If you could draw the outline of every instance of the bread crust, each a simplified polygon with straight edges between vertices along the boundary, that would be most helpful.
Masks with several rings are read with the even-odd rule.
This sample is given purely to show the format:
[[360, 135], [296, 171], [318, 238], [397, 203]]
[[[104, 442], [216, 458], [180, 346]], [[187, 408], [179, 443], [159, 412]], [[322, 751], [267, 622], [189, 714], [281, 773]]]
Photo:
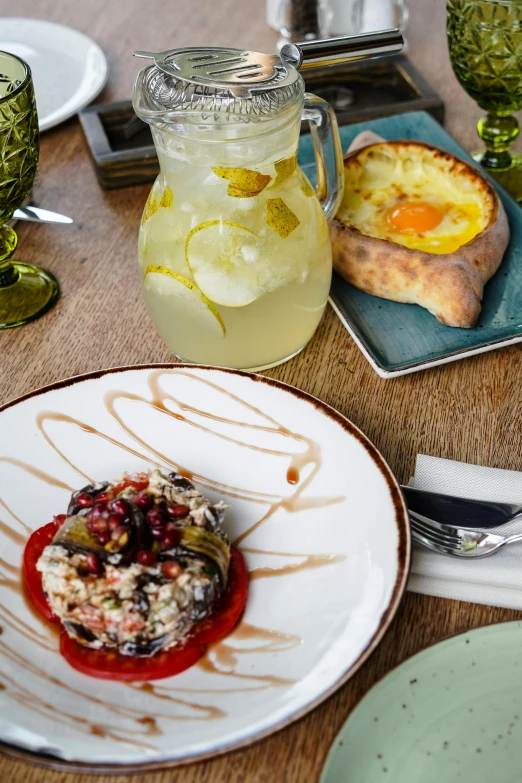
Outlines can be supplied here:
[[[371, 237], [335, 218], [330, 225], [334, 267], [349, 283], [370, 294], [398, 302], [418, 304], [436, 316], [441, 323], [452, 327], [471, 328], [476, 325], [480, 312], [484, 286], [497, 270], [509, 241], [509, 226], [503, 206], [495, 190], [474, 167], [444, 151], [423, 142], [397, 141], [385, 143], [392, 146], [407, 145], [428, 149], [453, 172], [472, 178], [483, 194], [489, 215], [486, 227], [470, 241], [453, 252], [446, 254], [435, 254], [408, 248], [388, 240]], [[344, 159], [345, 168], [352, 165], [361, 166], [357, 157], [380, 144], [368, 144], [347, 154]]]

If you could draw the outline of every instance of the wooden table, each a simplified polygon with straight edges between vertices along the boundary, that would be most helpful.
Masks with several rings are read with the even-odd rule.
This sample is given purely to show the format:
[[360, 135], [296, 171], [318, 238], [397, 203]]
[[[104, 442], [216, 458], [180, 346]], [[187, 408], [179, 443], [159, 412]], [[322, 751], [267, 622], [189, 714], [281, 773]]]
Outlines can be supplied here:
[[[41, 206], [75, 216], [72, 228], [19, 224], [18, 256], [50, 268], [60, 280], [63, 296], [52, 311], [34, 324], [0, 333], [0, 403], [67, 376], [112, 366], [168, 361], [172, 359], [147, 316], [139, 290], [136, 263], [137, 232], [148, 185], [104, 193], [98, 186], [76, 119], [43, 134], [37, 198]], [[300, 356], [268, 373], [322, 399], [345, 414], [373, 440], [402, 482], [410, 477], [417, 452], [508, 469], [520, 469], [522, 453], [522, 346], [516, 346], [393, 380], [382, 380], [375, 374], [329, 307], [314, 339]], [[125, 778], [94, 777], [48, 771], [0, 758], [0, 780], [15, 783], [70, 783], [111, 781], [202, 783], [262, 783], [266, 781], [317, 782], [329, 746], [350, 711], [367, 690], [391, 668], [431, 643], [473, 627], [520, 617], [518, 612], [408, 594], [384, 641], [355, 677], [319, 708], [297, 723], [248, 749], [186, 768]], [[278, 36], [265, 25], [264, 0], [146, 0], [88, 0], [40, 0], [36, 11], [33, 0], [17, 0], [16, 16], [36, 16], [72, 26], [94, 36], [107, 54], [111, 72], [100, 102], [128, 99], [139, 64], [130, 56], [134, 49], [163, 49], [200, 44], [229, 45], [270, 52]], [[408, 31], [411, 59], [439, 92], [446, 104], [447, 129], [468, 149], [476, 144], [475, 123], [481, 113], [458, 85], [450, 68], [445, 40], [443, 0], [410, 0], [411, 20]], [[0, 0], [0, 17], [14, 12], [11, 0]]]

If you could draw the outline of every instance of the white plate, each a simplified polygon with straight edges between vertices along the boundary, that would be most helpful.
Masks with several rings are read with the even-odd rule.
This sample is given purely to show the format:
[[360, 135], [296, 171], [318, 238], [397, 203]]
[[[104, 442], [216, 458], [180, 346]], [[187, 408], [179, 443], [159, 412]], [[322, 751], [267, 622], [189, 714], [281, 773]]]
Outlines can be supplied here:
[[[134, 770], [187, 762], [238, 747], [273, 732], [310, 710], [346, 681], [376, 647], [397, 609], [406, 581], [410, 547], [406, 513], [399, 487], [383, 458], [359, 430], [336, 411], [300, 391], [258, 375], [189, 365], [155, 365], [106, 371], [66, 380], [6, 404], [0, 411], [0, 625], [0, 684], [0, 747], [8, 753], [65, 768]], [[114, 478], [125, 470], [143, 470], [155, 465], [192, 471], [197, 485], [214, 500], [221, 497], [230, 505], [226, 522], [227, 532], [243, 549], [251, 577], [246, 611], [239, 627], [225, 641], [210, 648], [204, 661], [182, 674], [147, 687], [96, 680], [73, 671], [58, 654], [55, 635], [26, 607], [20, 589], [19, 563], [26, 535], [66, 508], [70, 490], [93, 479]]]
[[91, 102], [100, 92], [106, 83], [108, 68], [106, 59], [100, 47], [91, 39], [82, 33], [69, 27], [41, 20], [20, 18], [0, 18], [0, 49], [17, 55], [28, 63], [32, 71], [39, 121], [40, 132], [57, 125], [75, 114]]

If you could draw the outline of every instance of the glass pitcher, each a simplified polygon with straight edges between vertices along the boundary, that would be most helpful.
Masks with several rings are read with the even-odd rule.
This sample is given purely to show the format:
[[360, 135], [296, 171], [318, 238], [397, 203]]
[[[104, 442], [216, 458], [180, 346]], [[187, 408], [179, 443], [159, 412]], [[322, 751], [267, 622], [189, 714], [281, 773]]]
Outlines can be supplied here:
[[[144, 298], [153, 321], [170, 350], [184, 361], [258, 371], [282, 363], [302, 350], [316, 330], [327, 302], [332, 272], [331, 250], [327, 223], [338, 209], [343, 187], [342, 152], [335, 115], [326, 101], [304, 92], [304, 82], [297, 69], [278, 57], [227, 49], [204, 48], [138, 55], [154, 57], [155, 63], [140, 70], [134, 89], [134, 108], [138, 116], [150, 124], [161, 168], [144, 208], [139, 235], [139, 260]], [[297, 145], [302, 118], [310, 122], [316, 154], [318, 184], [316, 192], [297, 164]]]

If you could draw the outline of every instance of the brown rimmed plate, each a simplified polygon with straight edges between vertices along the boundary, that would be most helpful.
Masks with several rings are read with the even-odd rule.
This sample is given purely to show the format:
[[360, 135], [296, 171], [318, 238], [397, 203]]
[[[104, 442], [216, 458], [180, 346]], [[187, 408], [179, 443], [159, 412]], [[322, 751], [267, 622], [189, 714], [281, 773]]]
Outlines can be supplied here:
[[[0, 743], [7, 754], [57, 768], [91, 771], [137, 772], [200, 760], [250, 743], [289, 724], [328, 697], [355, 672], [380, 641], [396, 610], [406, 584], [410, 547], [406, 512], [398, 484], [379, 452], [353, 424], [327, 405], [298, 390], [262, 376], [192, 365], [154, 365], [104, 371], [68, 379], [22, 397], [0, 408], [0, 498], [1, 508], [0, 659]], [[174, 678], [143, 685], [99, 681], [73, 671], [59, 655], [55, 635], [28, 609], [21, 590], [19, 564], [27, 534], [65, 509], [70, 492], [90, 480], [157, 466], [187, 470], [205, 495], [228, 502], [227, 533], [244, 551], [250, 573], [249, 595], [243, 620], [230, 637], [209, 649], [202, 663]]]

